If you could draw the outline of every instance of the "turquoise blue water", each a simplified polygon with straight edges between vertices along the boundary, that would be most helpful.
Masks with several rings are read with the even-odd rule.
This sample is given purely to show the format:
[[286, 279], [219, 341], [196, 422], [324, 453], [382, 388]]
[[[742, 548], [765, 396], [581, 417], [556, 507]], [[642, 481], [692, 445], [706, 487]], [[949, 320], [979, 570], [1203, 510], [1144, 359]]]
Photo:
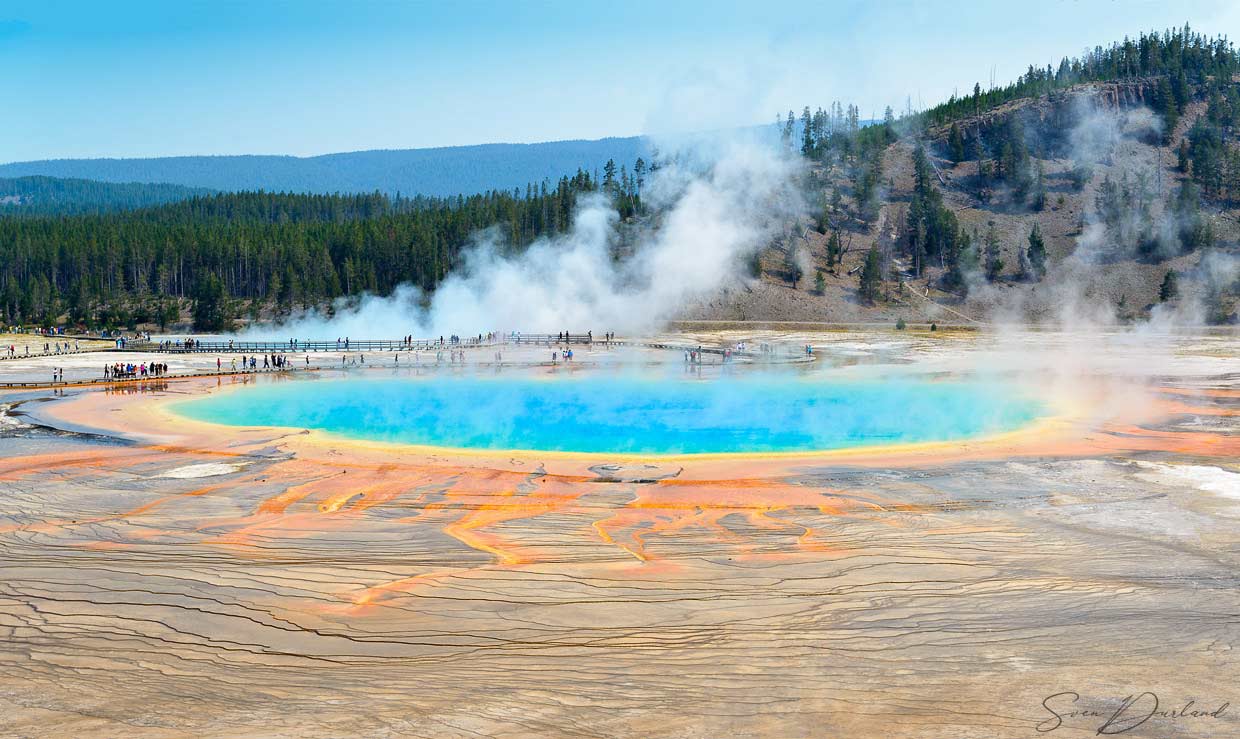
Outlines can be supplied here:
[[708, 381], [599, 375], [577, 379], [538, 379], [510, 377], [317, 380], [255, 385], [178, 404], [177, 412], [195, 419], [223, 424], [292, 427], [318, 429], [353, 438], [459, 448], [663, 454], [826, 450], [860, 445], [958, 439], [1015, 429], [1042, 414], [1042, 405], [1001, 384], [905, 380], [876, 382], [841, 382], [773, 376], [725, 377]]

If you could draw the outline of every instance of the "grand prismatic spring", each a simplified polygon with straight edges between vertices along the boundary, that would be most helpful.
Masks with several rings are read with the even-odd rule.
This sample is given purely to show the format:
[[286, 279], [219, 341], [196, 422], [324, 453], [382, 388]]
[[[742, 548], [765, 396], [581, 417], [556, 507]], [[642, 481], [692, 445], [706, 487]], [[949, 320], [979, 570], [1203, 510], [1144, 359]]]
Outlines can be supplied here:
[[601, 344], [578, 347], [573, 363], [551, 363], [547, 347], [471, 348], [453, 363], [396, 352], [289, 354], [294, 370], [234, 374], [228, 356], [173, 353], [144, 357], [169, 364], [171, 378], [97, 383], [99, 355], [9, 360], [0, 370], [6, 382], [44, 382], [51, 366], [65, 367], [66, 385], [8, 389], [0, 435], [0, 645], [0, 732], [6, 736], [247, 737], [844, 736], [949, 737], [1094, 736], [1130, 695], [1140, 697], [1118, 721], [1156, 711], [1126, 736], [1240, 736], [1235, 690], [1240, 504], [1240, 380], [1234, 336], [1208, 333], [1174, 336], [886, 332], [713, 332], [657, 336], [660, 347], [773, 345], [770, 355], [686, 364], [682, 351]]
[[809, 452], [869, 444], [957, 439], [1010, 430], [1033, 419], [1039, 408], [1034, 401], [1009, 397], [1013, 389], [985, 384], [913, 382], [894, 378], [886, 382], [824, 383], [778, 376], [690, 381], [662, 378], [618, 377], [599, 373], [573, 379], [441, 378], [296, 383], [217, 394], [183, 404], [175, 409], [189, 417], [218, 423], [320, 429], [347, 437], [451, 448], [663, 455], [716, 453]]

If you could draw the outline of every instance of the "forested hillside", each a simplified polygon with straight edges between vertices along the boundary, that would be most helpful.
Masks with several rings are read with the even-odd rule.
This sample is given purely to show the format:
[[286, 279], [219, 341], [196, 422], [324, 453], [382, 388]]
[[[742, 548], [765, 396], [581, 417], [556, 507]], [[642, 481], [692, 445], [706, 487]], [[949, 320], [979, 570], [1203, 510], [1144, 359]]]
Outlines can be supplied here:
[[507, 247], [518, 250], [539, 236], [565, 230], [579, 195], [601, 189], [608, 192], [623, 216], [632, 217], [640, 206], [639, 187], [645, 164], [639, 161], [632, 176], [609, 163], [601, 182], [582, 170], [554, 185], [528, 185], [523, 193], [500, 191], [450, 198], [396, 198], [385, 195], [305, 195], [246, 193], [212, 195], [139, 211], [98, 216], [0, 218], [0, 316], [8, 323], [50, 323], [62, 320], [89, 327], [175, 322], [183, 305], [195, 304], [195, 325], [203, 330], [218, 330], [242, 313], [256, 314], [269, 304], [280, 310], [317, 304], [365, 291], [386, 294], [400, 283], [412, 283], [431, 291], [456, 264], [459, 253], [480, 230], [494, 227]]
[[170, 183], [222, 191], [255, 191], [313, 193], [382, 193], [444, 197], [523, 187], [530, 182], [553, 181], [580, 168], [591, 172], [607, 161], [628, 162], [651, 157], [647, 140], [637, 137], [521, 144], [501, 144], [401, 150], [379, 150], [339, 153], [310, 157], [274, 156], [193, 156], [122, 159], [66, 159], [0, 164], [0, 176], [14, 177], [34, 175], [116, 182]]
[[145, 208], [212, 193], [207, 189], [165, 184], [152, 184], [132, 182], [116, 183], [77, 179], [63, 179], [41, 176], [0, 179], [0, 217], [19, 215], [52, 215], [97, 214]]
[[887, 124], [892, 133], [881, 150], [847, 143], [873, 140], [869, 128], [859, 137], [841, 136], [840, 112], [804, 109], [796, 126], [783, 119], [785, 141], [815, 163], [810, 190], [819, 201], [812, 221], [794, 228], [762, 255], [757, 266], [767, 278], [760, 286], [729, 292], [689, 312], [690, 317], [841, 321], [907, 318], [956, 322], [988, 318], [998, 312], [1035, 320], [1063, 320], [1067, 311], [1111, 311], [1123, 320], [1149, 316], [1157, 306], [1190, 299], [1201, 306], [1201, 319], [1216, 323], [1235, 321], [1240, 234], [1235, 212], [1240, 200], [1240, 84], [1240, 60], [1231, 44], [1184, 28], [1127, 40], [1051, 66], [1033, 66], [1013, 84], [955, 99]]

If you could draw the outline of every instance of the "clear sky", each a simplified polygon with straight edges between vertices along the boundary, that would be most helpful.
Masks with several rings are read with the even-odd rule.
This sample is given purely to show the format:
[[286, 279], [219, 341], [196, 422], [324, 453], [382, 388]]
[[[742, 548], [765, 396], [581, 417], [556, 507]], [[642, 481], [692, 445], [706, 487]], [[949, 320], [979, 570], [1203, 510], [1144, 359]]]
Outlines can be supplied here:
[[978, 81], [1008, 82], [1032, 63], [1044, 65], [1125, 36], [1189, 23], [1198, 30], [1235, 37], [1240, 29], [1240, 0], [1045, 0], [1021, 3], [1004, 0], [879, 0], [728, 2], [724, 0], [541, 0], [402, 2], [297, 0], [289, 1], [0, 0], [0, 161], [71, 157], [262, 153], [306, 155], [340, 151], [631, 135], [769, 122], [779, 111], [838, 100], [860, 104], [864, 118], [886, 106], [929, 105]]

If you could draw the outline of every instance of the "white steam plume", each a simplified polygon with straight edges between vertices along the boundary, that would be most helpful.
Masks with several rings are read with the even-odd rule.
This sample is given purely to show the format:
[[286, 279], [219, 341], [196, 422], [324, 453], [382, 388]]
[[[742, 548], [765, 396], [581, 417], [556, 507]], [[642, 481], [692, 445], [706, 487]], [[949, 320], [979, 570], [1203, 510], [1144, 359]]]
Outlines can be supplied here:
[[[564, 234], [538, 240], [516, 256], [508, 256], [494, 230], [480, 232], [463, 256], [463, 266], [443, 280], [426, 307], [418, 290], [406, 286], [385, 297], [365, 296], [354, 304], [338, 303], [331, 318], [312, 310], [278, 325], [252, 327], [245, 338], [385, 338], [412, 334], [420, 338], [450, 334], [471, 335], [495, 330], [555, 333], [559, 331], [638, 331], [655, 329], [685, 303], [744, 273], [744, 257], [765, 245], [782, 223], [803, 210], [797, 184], [801, 160], [758, 139], [701, 142], [649, 176], [642, 200], [654, 217], [649, 225], [618, 223], [618, 214], [603, 194], [581, 197], [570, 230]], [[631, 255], [615, 258], [617, 245]]]

